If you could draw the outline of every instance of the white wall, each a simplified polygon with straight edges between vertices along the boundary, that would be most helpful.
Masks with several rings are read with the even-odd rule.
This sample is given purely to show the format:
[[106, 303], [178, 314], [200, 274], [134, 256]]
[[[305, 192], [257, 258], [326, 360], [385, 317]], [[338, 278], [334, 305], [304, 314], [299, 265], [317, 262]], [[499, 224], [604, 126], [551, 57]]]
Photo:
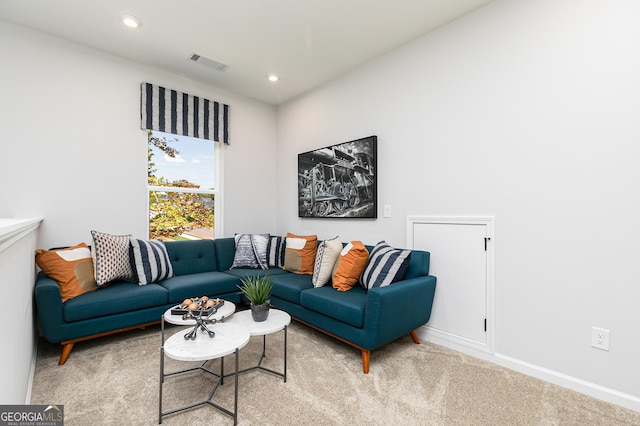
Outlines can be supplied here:
[[[343, 239], [360, 239], [371, 245], [382, 239], [396, 245], [404, 245], [406, 215], [496, 215], [495, 259], [495, 350], [498, 357], [521, 367], [527, 365], [579, 382], [584, 381], [592, 390], [601, 388], [616, 401], [640, 410], [640, 369], [636, 366], [639, 354], [640, 294], [637, 266], [640, 255], [640, 167], [640, 25], [640, 3], [630, 0], [549, 0], [514, 1], [498, 0], [427, 36], [421, 38], [278, 108], [278, 232], [316, 233], [323, 239], [339, 234]], [[313, 220], [297, 218], [296, 161], [298, 153], [374, 134], [378, 136], [378, 220]], [[609, 353], [590, 347], [592, 325], [612, 330]], [[392, 218], [382, 218], [382, 205], [392, 204]]]
[[35, 330], [34, 311], [32, 299], [32, 287], [35, 277], [35, 260], [33, 254], [36, 247], [37, 231], [40, 219], [8, 219], [0, 218], [0, 299], [6, 303], [2, 313], [7, 320], [2, 331], [3, 349], [3, 361], [0, 365], [0, 375], [4, 383], [12, 385], [0, 387], [0, 404], [23, 404], [29, 402], [31, 390], [31, 381], [35, 364]]
[[[91, 241], [90, 231], [94, 229], [111, 233], [130, 233], [139, 238], [147, 237], [146, 134], [140, 127], [140, 83], [145, 81], [230, 104], [230, 146], [224, 148], [225, 236], [237, 232], [275, 232], [275, 185], [256, 184], [275, 181], [276, 108], [186, 78], [129, 61], [67, 41], [23, 28], [0, 20], [0, 57], [2, 61], [2, 78], [0, 82], [0, 147], [0, 217], [45, 217], [40, 232], [39, 246], [45, 248]], [[256, 214], [255, 205], [262, 207]]]

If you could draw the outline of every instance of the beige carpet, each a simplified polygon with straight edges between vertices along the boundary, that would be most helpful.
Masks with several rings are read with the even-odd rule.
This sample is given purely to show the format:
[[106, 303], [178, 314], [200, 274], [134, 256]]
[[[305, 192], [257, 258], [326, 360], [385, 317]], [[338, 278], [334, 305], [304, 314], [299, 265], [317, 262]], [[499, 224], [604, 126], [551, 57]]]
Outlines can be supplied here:
[[[363, 374], [359, 351], [295, 322], [289, 328], [288, 375], [286, 384], [280, 377], [261, 371], [253, 371], [240, 375], [238, 425], [341, 425], [352, 424], [397, 425], [640, 425], [640, 413], [609, 404], [427, 342], [416, 346], [408, 335], [372, 353], [370, 374]], [[31, 404], [63, 404], [66, 425], [155, 425], [158, 418], [158, 403], [160, 328], [158, 326], [77, 344], [64, 367], [56, 365], [61, 347], [40, 340], [31, 400]], [[212, 378], [201, 371], [185, 375], [167, 378], [164, 388], [163, 409], [167, 410], [206, 397]], [[232, 425], [232, 418], [207, 405], [166, 417], [163, 425]], [[281, 371], [283, 336], [281, 332], [267, 337], [267, 356], [262, 365]], [[240, 353], [241, 368], [256, 364], [263, 340], [254, 337]], [[233, 382], [228, 378], [214, 396], [214, 401], [228, 408], [233, 408]], [[166, 359], [167, 372], [183, 368], [188, 364]], [[233, 355], [225, 359], [225, 370], [233, 367]], [[167, 326], [168, 335], [180, 330], [174, 326]], [[212, 365], [216, 372], [220, 362], [212, 361]]]

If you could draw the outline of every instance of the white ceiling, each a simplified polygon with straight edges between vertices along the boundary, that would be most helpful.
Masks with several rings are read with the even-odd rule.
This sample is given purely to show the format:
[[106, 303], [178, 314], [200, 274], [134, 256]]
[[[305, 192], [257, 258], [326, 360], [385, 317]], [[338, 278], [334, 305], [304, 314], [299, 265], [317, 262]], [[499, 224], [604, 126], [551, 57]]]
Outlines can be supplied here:
[[[0, 18], [162, 69], [170, 71], [275, 105], [282, 103], [424, 34], [444, 25], [493, 0], [105, 0], [99, 1], [77, 0], [0, 0]], [[188, 59], [194, 53], [228, 64], [230, 68], [223, 73]], [[120, 14], [133, 14], [144, 23], [136, 30], [125, 27], [119, 20]], [[281, 77], [277, 83], [268, 83], [266, 75], [274, 72]]]

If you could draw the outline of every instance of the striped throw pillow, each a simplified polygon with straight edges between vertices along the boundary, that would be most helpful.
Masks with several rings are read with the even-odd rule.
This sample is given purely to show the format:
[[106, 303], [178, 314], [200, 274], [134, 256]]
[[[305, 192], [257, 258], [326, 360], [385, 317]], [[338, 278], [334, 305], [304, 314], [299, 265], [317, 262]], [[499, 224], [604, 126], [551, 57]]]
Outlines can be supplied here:
[[284, 253], [285, 251], [284, 238], [279, 236], [271, 236], [269, 242], [267, 253], [268, 266], [270, 266], [282, 268], [284, 265]]
[[144, 285], [175, 276], [172, 267], [168, 253], [164, 244], [161, 240], [148, 241], [131, 238], [130, 260], [139, 285]]
[[392, 247], [384, 241], [380, 241], [373, 249], [370, 254], [368, 263], [360, 279], [360, 284], [366, 289], [370, 289], [376, 287], [384, 287], [403, 279], [409, 264], [411, 256], [411, 250], [405, 250], [397, 249]]

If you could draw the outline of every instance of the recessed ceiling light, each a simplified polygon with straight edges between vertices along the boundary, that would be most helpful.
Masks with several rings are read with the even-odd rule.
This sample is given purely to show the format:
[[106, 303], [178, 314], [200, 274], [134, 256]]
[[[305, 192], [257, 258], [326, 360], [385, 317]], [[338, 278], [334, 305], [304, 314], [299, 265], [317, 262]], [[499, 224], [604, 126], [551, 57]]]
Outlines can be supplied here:
[[268, 74], [267, 77], [270, 82], [277, 82], [279, 79], [279, 77], [275, 74]]
[[142, 23], [140, 19], [132, 15], [126, 14], [124, 14], [120, 16], [120, 18], [124, 25], [131, 28], [136, 28], [141, 27]]

